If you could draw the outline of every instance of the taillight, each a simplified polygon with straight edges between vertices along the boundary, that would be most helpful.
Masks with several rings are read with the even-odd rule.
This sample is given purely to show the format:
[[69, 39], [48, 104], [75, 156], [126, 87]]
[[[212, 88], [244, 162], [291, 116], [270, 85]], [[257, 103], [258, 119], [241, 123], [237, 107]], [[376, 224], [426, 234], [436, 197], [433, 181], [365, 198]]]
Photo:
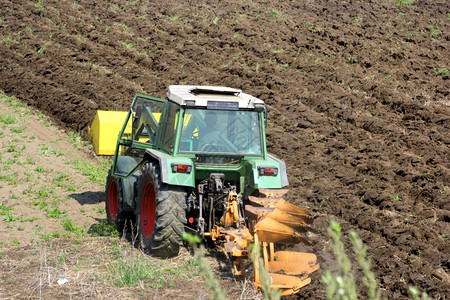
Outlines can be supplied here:
[[278, 169], [277, 167], [269, 166], [261, 166], [257, 168], [259, 169], [258, 170], [259, 176], [277, 176], [278, 174]]
[[191, 165], [179, 164], [172, 163], [171, 166], [173, 174], [174, 173], [183, 173], [190, 174], [192, 169]]

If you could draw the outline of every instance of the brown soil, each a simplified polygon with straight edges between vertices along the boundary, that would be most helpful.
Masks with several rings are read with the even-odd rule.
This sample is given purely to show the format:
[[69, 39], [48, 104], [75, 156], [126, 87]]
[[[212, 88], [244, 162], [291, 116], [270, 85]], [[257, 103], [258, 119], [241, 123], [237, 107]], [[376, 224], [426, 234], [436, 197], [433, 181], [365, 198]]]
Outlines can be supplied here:
[[[75, 160], [81, 160], [95, 163], [99, 163], [86, 149], [70, 143], [66, 132], [50, 125], [49, 120], [38, 120], [40, 114], [31, 112], [28, 107], [15, 107], [4, 102], [0, 98], [0, 115], [6, 115], [16, 117], [16, 123], [7, 126], [1, 122], [0, 147], [0, 204], [11, 209], [11, 220], [6, 220], [3, 214], [0, 220], [0, 246], [7, 245], [14, 245], [13, 241], [19, 245], [26, 245], [37, 242], [46, 235], [50, 236], [55, 232], [63, 235], [61, 224], [62, 219], [68, 216], [81, 228], [87, 231], [91, 225], [96, 223], [103, 218], [101, 211], [105, 206], [101, 203], [104, 198], [98, 183], [89, 182], [74, 165]], [[13, 128], [20, 128], [19, 133]]]
[[[310, 249], [318, 255], [322, 270], [336, 268], [326, 232], [329, 220], [334, 219], [342, 223], [344, 232], [354, 228], [365, 242], [384, 296], [393, 299], [406, 298], [408, 286], [415, 285], [435, 299], [446, 299], [450, 293], [450, 190], [450, 155], [449, 44], [449, 1], [414, 1], [408, 5], [401, 5], [399, 1], [291, 1], [284, 3], [268, 1], [207, 1], [203, 4], [193, 1], [169, 1], [153, 2], [117, 0], [113, 1], [23, 1], [3, 0], [0, 21], [0, 88], [7, 94], [23, 99], [49, 116], [62, 127], [85, 133], [97, 109], [126, 110], [135, 92], [164, 98], [168, 85], [179, 79], [181, 84], [225, 85], [239, 88], [264, 100], [269, 106], [268, 144], [272, 153], [286, 161], [291, 186], [290, 199], [318, 216], [315, 225], [322, 232], [311, 238], [315, 244]], [[312, 283], [301, 291], [300, 297], [326, 298], [320, 281], [321, 272], [315, 272]], [[358, 280], [359, 290], [364, 293], [363, 283]]]

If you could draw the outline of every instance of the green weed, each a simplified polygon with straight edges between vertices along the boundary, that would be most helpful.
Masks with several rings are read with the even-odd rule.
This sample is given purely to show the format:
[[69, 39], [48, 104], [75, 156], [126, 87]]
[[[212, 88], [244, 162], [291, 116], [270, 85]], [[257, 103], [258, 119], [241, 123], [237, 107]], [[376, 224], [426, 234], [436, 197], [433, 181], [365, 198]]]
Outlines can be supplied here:
[[11, 133], [15, 133], [18, 134], [23, 132], [23, 127], [19, 126], [18, 127], [14, 127], [10, 128]]
[[9, 115], [0, 114], [0, 122], [6, 124], [6, 125], [15, 124], [17, 120], [17, 118], [13, 116]]
[[406, 6], [411, 4], [415, 1], [413, 0], [395, 0], [395, 3], [400, 6]]
[[28, 222], [33, 222], [40, 219], [39, 217], [35, 217], [27, 218], [19, 217], [18, 219], [21, 223]]
[[51, 208], [47, 208], [46, 210], [47, 218], [54, 218], [58, 219], [62, 217], [62, 216], [66, 214], [62, 211], [61, 211], [59, 207], [55, 207]]
[[160, 275], [161, 275], [159, 270], [154, 268], [156, 266], [145, 264], [138, 260], [134, 259], [126, 262], [117, 262], [111, 266], [112, 271], [117, 275], [113, 279], [113, 285], [120, 287], [129, 286], [133, 287], [138, 286], [140, 282], [144, 281], [148, 281], [154, 278], [161, 278]]
[[84, 230], [75, 225], [73, 221], [69, 218], [65, 218], [67, 219], [63, 219], [61, 224], [64, 229], [65, 230], [70, 233], [73, 233], [80, 236], [84, 236], [85, 234]]
[[96, 207], [92, 208], [92, 210], [101, 214], [106, 214], [106, 209], [103, 205], [102, 207]]
[[422, 293], [422, 295], [420, 295], [420, 292], [418, 288], [414, 286], [410, 286], [408, 289], [408, 294], [410, 294], [413, 298], [413, 300], [430, 300], [433, 299], [426, 294], [427, 293]]
[[49, 154], [54, 155], [58, 157], [62, 156], [64, 155], [63, 151], [60, 150], [56, 148], [52, 148], [52, 150], [50, 150]]
[[4, 204], [1, 201], [0, 203], [0, 215], [4, 216], [3, 217], [3, 221], [8, 222], [13, 222], [17, 219], [13, 217], [11, 211], [12, 211], [12, 207], [9, 207]]
[[348, 62], [353, 65], [354, 64], [358, 64], [359, 62], [357, 58], [353, 57], [351, 57]]
[[309, 23], [305, 23], [304, 25], [312, 32], [316, 32], [318, 31], [317, 27], [313, 24]]
[[71, 163], [74, 167], [76, 169], [80, 171], [82, 175], [87, 176], [89, 181], [93, 183], [99, 183], [103, 185], [105, 184], [106, 177], [108, 168], [109, 168], [109, 163], [105, 162], [101, 164], [94, 165], [85, 161], [77, 160], [76, 160]]
[[[45, 199], [49, 197], [49, 193], [47, 189], [46, 188], [42, 188], [38, 190], [37, 190], [35, 195], [36, 197], [36, 199], [40, 199], [44, 201], [45, 201]], [[47, 204], [43, 205], [37, 205], [41, 208], [45, 207]]]
[[151, 288], [173, 287], [177, 284], [174, 280], [174, 275], [177, 277], [182, 276], [184, 277], [188, 274], [192, 275], [195, 267], [195, 264], [191, 261], [183, 267], [178, 268], [170, 267], [165, 267], [165, 263], [152, 260], [142, 256], [127, 258], [122, 255], [122, 250], [117, 245], [111, 248], [111, 253], [115, 259], [114, 263], [109, 265], [108, 273], [110, 274], [108, 280], [112, 282], [114, 286], [123, 287], [129, 286], [132, 287], [141, 286], [147, 284]]
[[32, 115], [32, 112], [28, 110], [24, 110], [20, 112], [20, 116], [23, 117], [28, 115]]
[[89, 231], [90, 236], [109, 236], [118, 237], [120, 234], [117, 228], [114, 224], [109, 224], [107, 221], [103, 220], [101, 222], [92, 226]]
[[44, 10], [45, 8], [44, 4], [43, 4], [42, 0], [40, 0], [34, 5], [40, 10]]
[[327, 201], [327, 198], [323, 198], [320, 202], [319, 204], [319, 208], [322, 208]]
[[66, 253], [60, 253], [57, 257], [56, 262], [56, 266], [61, 267], [59, 266], [63, 266], [66, 262], [68, 258], [68, 254]]
[[0, 40], [0, 44], [3, 44], [7, 46], [7, 47], [11, 47], [11, 46], [13, 43], [16, 44], [20, 43], [21, 39], [21, 31], [19, 31], [19, 32], [11, 34], [8, 35], [4, 37]]
[[[205, 277], [205, 282], [206, 286], [210, 289], [213, 294], [213, 299], [225, 300], [226, 298], [224, 290], [221, 287], [219, 282], [213, 273], [208, 263], [204, 257], [204, 252], [205, 250], [203, 245], [201, 245], [197, 253], [195, 258], [198, 264], [199, 269], [201, 274]], [[193, 247], [195, 247], [202, 242], [199, 236], [187, 233], [183, 233], [183, 239], [187, 242]]]
[[58, 231], [54, 231], [54, 232], [47, 234], [38, 234], [41, 239], [45, 241], [49, 241], [55, 238], [59, 238], [63, 235]]
[[363, 279], [363, 283], [368, 289], [368, 293], [369, 299], [381, 299], [381, 291], [379, 290], [377, 282], [374, 274], [371, 270], [371, 259], [367, 257], [367, 246], [364, 245], [358, 235], [355, 231], [350, 231], [349, 234], [350, 240], [352, 244], [354, 253], [357, 255], [358, 262], [362, 269], [364, 275]]
[[61, 188], [65, 187], [64, 182], [66, 182], [69, 178], [69, 176], [60, 172], [58, 172], [57, 176], [53, 178], [52, 182], [53, 184], [54, 185]]
[[440, 76], [447, 75], [450, 73], [449, 69], [445, 68], [439, 68], [441, 69], [435, 70], [435, 72], [436, 76]]
[[338, 274], [332, 274], [330, 270], [325, 270], [322, 276], [322, 281], [326, 287], [326, 295], [328, 299], [357, 299], [356, 286], [354, 276], [351, 272], [351, 263], [345, 251], [345, 247], [341, 239], [341, 225], [338, 223], [332, 220], [327, 231], [329, 235], [332, 239], [331, 246], [336, 257], [336, 262], [339, 268]]
[[68, 140], [74, 147], [75, 148], [83, 147], [88, 143], [85, 141], [83, 141], [79, 133], [68, 132]]
[[47, 172], [43, 167], [39, 166], [38, 165], [35, 169], [36, 172], [39, 173], [46, 173]]
[[[8, 183], [13, 186], [17, 186], [18, 182], [18, 176], [19, 176], [17, 172], [10, 174], [0, 174], [0, 181], [3, 181]], [[5, 164], [4, 168], [4, 170], [6, 166], [7, 167]]]
[[122, 42], [122, 44], [125, 48], [130, 49], [135, 49], [134, 45], [131, 43]]
[[11, 212], [8, 212], [5, 216], [4, 214], [3, 221], [4, 221], [8, 223], [10, 222], [14, 222], [18, 219], [12, 216]]
[[111, 12], [115, 12], [119, 10], [120, 10], [120, 8], [118, 4], [112, 4], [109, 8], [109, 10], [113, 11]]
[[401, 199], [401, 198], [398, 194], [394, 193], [392, 195], [394, 201], [400, 201]]
[[40, 200], [36, 200], [32, 201], [32, 205], [35, 206], [36, 206], [40, 209], [43, 210], [47, 208], [48, 204], [45, 200], [46, 199], [42, 199]]
[[44, 45], [37, 50], [37, 53], [44, 53], [46, 48], [47, 43], [44, 44]]
[[266, 13], [283, 21], [287, 21], [288, 19], [287, 17], [282, 14], [282, 13], [275, 10], [273, 10], [266, 12]]
[[31, 27], [27, 26], [26, 28], [27, 30], [31, 36], [35, 36], [35, 32], [34, 31]]
[[79, 10], [81, 7], [82, 6], [75, 2], [71, 4], [71, 8], [75, 10]]
[[118, 25], [118, 26], [122, 27], [124, 32], [132, 33], [133, 29], [125, 24], [122, 23]]
[[435, 26], [429, 25], [428, 27], [430, 30], [430, 34], [432, 38], [440, 36], [442, 33], [443, 32], [439, 29], [434, 27]]
[[10, 144], [6, 146], [6, 151], [9, 153], [13, 153], [18, 151], [18, 147], [15, 145]]
[[47, 157], [51, 155], [48, 153], [49, 147], [49, 146], [45, 144], [42, 144], [40, 145], [39, 154]]

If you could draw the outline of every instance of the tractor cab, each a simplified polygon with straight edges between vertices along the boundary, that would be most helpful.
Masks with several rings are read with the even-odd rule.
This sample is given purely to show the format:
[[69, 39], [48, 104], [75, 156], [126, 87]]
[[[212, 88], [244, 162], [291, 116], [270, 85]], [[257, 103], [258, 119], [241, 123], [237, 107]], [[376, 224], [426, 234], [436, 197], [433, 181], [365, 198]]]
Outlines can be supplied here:
[[[125, 123], [119, 135], [114, 163], [114, 175], [120, 177], [128, 177], [139, 169], [145, 161], [154, 160], [164, 168], [161, 175], [163, 182], [194, 187], [197, 181], [207, 174], [218, 170], [226, 175], [238, 186], [238, 191], [244, 188], [244, 178], [254, 174], [246, 174], [248, 168], [254, 169], [259, 162], [269, 161], [265, 143], [265, 129], [266, 109], [263, 101], [239, 90], [226, 87], [192, 86], [173, 85], [169, 87], [166, 100], [137, 94], [134, 99]], [[276, 181], [276, 187], [281, 187], [281, 177], [278, 173], [281, 161], [276, 161], [269, 169], [274, 171], [266, 181]], [[192, 172], [180, 172], [180, 170], [195, 170], [201, 171], [197, 176]], [[270, 174], [263, 170], [262, 176]], [[252, 166], [247, 166], [249, 161], [252, 161]]]

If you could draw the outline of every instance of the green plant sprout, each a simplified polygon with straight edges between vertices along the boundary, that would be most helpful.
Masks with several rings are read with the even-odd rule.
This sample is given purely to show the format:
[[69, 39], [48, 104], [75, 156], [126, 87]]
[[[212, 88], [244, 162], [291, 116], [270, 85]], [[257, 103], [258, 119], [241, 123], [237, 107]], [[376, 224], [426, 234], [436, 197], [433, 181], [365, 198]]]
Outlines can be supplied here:
[[356, 286], [354, 276], [351, 272], [351, 263], [345, 252], [345, 247], [341, 239], [341, 226], [337, 221], [332, 220], [328, 229], [327, 230], [328, 235], [332, 238], [331, 246], [336, 257], [336, 262], [339, 268], [338, 274], [332, 274], [330, 270], [326, 270], [322, 276], [322, 281], [326, 287], [326, 295], [328, 299], [357, 299]]
[[[205, 249], [203, 245], [200, 245], [199, 250], [196, 255], [196, 260], [198, 264], [199, 269], [205, 278], [205, 282], [206, 286], [210, 289], [213, 294], [213, 299], [218, 300], [223, 300], [227, 299], [224, 291], [221, 287], [219, 282], [213, 273], [209, 265], [204, 256]], [[199, 236], [187, 233], [183, 233], [183, 238], [187, 243], [193, 247], [197, 247], [201, 242], [201, 240]]]

